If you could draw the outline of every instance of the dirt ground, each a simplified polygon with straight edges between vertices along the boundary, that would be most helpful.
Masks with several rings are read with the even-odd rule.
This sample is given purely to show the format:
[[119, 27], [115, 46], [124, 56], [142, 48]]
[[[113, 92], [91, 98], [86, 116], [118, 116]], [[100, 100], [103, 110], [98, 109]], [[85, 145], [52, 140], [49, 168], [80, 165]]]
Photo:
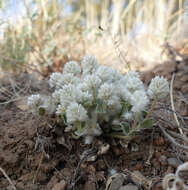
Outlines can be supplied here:
[[[36, 118], [29, 113], [25, 104], [27, 96], [37, 92], [41, 93], [41, 88], [45, 92], [47, 88], [47, 84], [42, 86], [41, 82], [36, 83], [33, 78], [29, 77], [25, 74], [16, 78], [16, 86], [11, 85], [11, 80], [1, 80], [0, 113], [0, 166], [9, 178], [17, 190], [61, 190], [65, 189], [86, 190], [104, 190], [109, 182], [109, 177], [115, 173], [124, 173], [127, 177], [120, 185], [132, 184], [138, 189], [147, 189], [151, 188], [157, 190], [162, 189], [161, 185], [161, 181], [165, 174], [174, 172], [179, 165], [188, 160], [185, 150], [175, 147], [164, 135], [157, 125], [152, 129], [145, 130], [133, 138], [127, 147], [121, 147], [117, 140], [101, 137], [97, 141], [108, 143], [110, 147], [109, 151], [105, 154], [97, 156], [96, 161], [86, 161], [80, 157], [85, 150], [91, 149], [93, 145], [84, 145], [81, 140], [76, 140], [66, 137], [66, 146], [57, 143], [57, 136], [51, 128], [54, 124], [53, 120]], [[155, 67], [153, 70], [142, 73], [142, 77], [147, 85], [152, 77], [159, 74], [165, 76], [171, 81], [172, 73], [176, 74], [174, 85], [174, 102], [176, 109], [187, 123], [188, 115], [188, 58], [183, 62], [176, 62], [170, 61]], [[0, 190], [9, 190], [14, 189], [1, 170], [0, 173]], [[138, 170], [143, 179], [141, 184], [130, 175]], [[11, 102], [4, 104], [7, 100], [10, 100], [11, 95], [10, 91], [14, 91], [19, 92], [19, 98], [14, 97]], [[112, 190], [121, 188], [111, 184], [107, 189]], [[150, 187], [145, 186], [144, 180], [153, 182]], [[164, 105], [170, 106], [170, 97]], [[9, 93], [2, 89], [9, 88]], [[171, 122], [176, 123], [172, 118]], [[22, 91], [17, 91], [20, 89], [25, 89]]]

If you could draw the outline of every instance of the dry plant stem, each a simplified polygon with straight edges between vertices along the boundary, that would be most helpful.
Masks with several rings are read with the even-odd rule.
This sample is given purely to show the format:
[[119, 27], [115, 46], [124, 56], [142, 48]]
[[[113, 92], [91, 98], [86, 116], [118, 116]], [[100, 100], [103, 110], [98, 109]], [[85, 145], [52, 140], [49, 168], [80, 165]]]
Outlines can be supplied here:
[[132, 128], [134, 131], [136, 129], [139, 116], [139, 114], [137, 112], [136, 114]]
[[93, 156], [96, 155], [96, 150], [89, 150], [87, 154], [82, 158], [78, 164], [78, 165], [75, 171], [74, 175], [67, 188], [67, 190], [71, 190], [74, 189], [75, 186], [77, 181], [80, 179], [80, 175], [78, 178], [78, 176], [81, 166], [88, 158]]
[[188, 150], [188, 146], [183, 145], [176, 142], [175, 139], [168, 134], [163, 127], [158, 124], [159, 127], [167, 138], [176, 146], [185, 150]]
[[130, 136], [126, 136], [110, 133], [112, 134], [105, 134], [104, 136], [115, 138], [126, 140], [129, 140], [127, 141], [131, 140], [131, 137]]
[[175, 112], [175, 108], [173, 98], [173, 86], [175, 75], [174, 73], [173, 73], [170, 86], [170, 95], [171, 107], [173, 111], [174, 118], [177, 124], [179, 130], [182, 135], [183, 135], [183, 132], [181, 128], [180, 129], [180, 124], [178, 120], [177, 116]]
[[158, 101], [158, 99], [156, 95], [154, 99], [154, 100], [150, 109], [146, 116], [147, 117], [143, 120], [146, 120], [151, 116], [152, 112]]
[[0, 167], [0, 170], [8, 181], [14, 190], [17, 190], [15, 186], [9, 177], [4, 170]]
[[33, 183], [35, 183], [40, 169], [44, 156], [44, 152], [42, 150], [41, 155], [37, 169], [36, 173], [33, 179]]

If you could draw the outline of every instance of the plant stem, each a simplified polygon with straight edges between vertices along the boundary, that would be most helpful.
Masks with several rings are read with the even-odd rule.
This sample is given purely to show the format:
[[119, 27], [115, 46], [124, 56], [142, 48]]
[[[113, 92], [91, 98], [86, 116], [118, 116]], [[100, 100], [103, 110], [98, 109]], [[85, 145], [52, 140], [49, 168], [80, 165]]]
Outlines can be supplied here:
[[131, 138], [130, 136], [126, 136], [110, 133], [112, 134], [106, 134], [104, 135], [109, 137], [121, 139], [128, 140], [128, 141], [132, 139]]
[[132, 128], [134, 130], [135, 130], [137, 125], [139, 114], [140, 113], [136, 113], [136, 114]]
[[147, 120], [150, 116], [152, 112], [158, 101], [158, 97], [156, 95], [155, 97], [151, 107], [144, 120]]

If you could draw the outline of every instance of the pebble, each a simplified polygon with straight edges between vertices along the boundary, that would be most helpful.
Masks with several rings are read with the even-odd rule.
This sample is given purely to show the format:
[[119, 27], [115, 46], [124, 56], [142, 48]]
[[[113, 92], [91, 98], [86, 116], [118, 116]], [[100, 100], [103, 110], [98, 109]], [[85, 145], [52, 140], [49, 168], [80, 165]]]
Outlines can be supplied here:
[[176, 168], [183, 163], [179, 160], [175, 158], [169, 158], [167, 159], [168, 165], [169, 165], [175, 168]]
[[138, 187], [136, 185], [129, 184], [127, 185], [123, 186], [118, 190], [138, 190]]
[[53, 188], [51, 189], [54, 190], [65, 190], [66, 185], [67, 185], [65, 181], [63, 180], [62, 179], [59, 183], [55, 184]]
[[113, 179], [110, 185], [109, 190], [119, 190], [121, 186], [122, 186], [125, 179], [124, 175], [121, 174], [117, 174], [115, 178], [116, 179]]

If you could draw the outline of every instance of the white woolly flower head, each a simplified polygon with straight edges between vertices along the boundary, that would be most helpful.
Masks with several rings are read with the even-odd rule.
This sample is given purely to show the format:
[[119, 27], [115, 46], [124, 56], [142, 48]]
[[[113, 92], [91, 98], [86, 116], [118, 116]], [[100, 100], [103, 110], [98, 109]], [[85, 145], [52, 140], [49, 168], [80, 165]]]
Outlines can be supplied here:
[[61, 96], [60, 97], [60, 102], [63, 106], [67, 108], [67, 106], [68, 106], [73, 102], [80, 102], [81, 100], [81, 92], [75, 85], [69, 84], [70, 85], [65, 85], [62, 90], [61, 92], [62, 92]]
[[115, 94], [115, 90], [114, 90], [115, 88], [113, 84], [104, 83], [100, 88], [98, 92], [98, 98], [102, 100], [102, 101], [107, 107], [108, 110], [109, 108], [113, 115], [115, 113], [113, 112], [118, 112], [121, 108], [123, 106], [121, 106], [119, 97]]
[[52, 73], [49, 80], [49, 84], [51, 88], [56, 87], [57, 83], [60, 79], [62, 76], [62, 74], [58, 72], [53, 72], [55, 73]]
[[130, 92], [126, 87], [127, 86], [122, 85], [122, 83], [117, 83], [116, 92], [117, 96], [119, 97], [121, 101], [125, 102], [129, 102], [132, 94]]
[[56, 109], [56, 114], [59, 115], [65, 114], [66, 110], [64, 106], [65, 105], [59, 104], [57, 108]]
[[93, 103], [94, 98], [92, 94], [87, 91], [85, 92], [81, 92], [81, 97], [79, 103], [83, 104], [85, 106], [91, 106]]
[[55, 103], [58, 104], [60, 103], [60, 98], [63, 93], [63, 90], [61, 89], [57, 90], [55, 90], [53, 94], [52, 92], [52, 98], [53, 98]]
[[133, 106], [131, 111], [138, 113], [141, 113], [139, 112], [144, 111], [149, 102], [149, 100], [144, 90], [138, 90], [136, 91], [135, 91], [131, 97], [131, 98], [130, 102], [132, 106]]
[[78, 84], [80, 81], [80, 79], [72, 74], [73, 73], [69, 73], [67, 74], [63, 74], [59, 79], [58, 81], [57, 79], [56, 85], [56, 89], [60, 89], [63, 88], [64, 85], [73, 84]]
[[38, 112], [38, 108], [42, 105], [43, 105], [43, 100], [41, 96], [42, 95], [37, 94], [36, 95], [32, 95], [29, 97], [28, 98], [27, 105], [28, 103], [29, 108], [31, 108], [31, 111], [34, 112]]
[[87, 112], [85, 108], [82, 105], [75, 102], [74, 102], [72, 103], [71, 103], [68, 107], [66, 111], [66, 114], [67, 122], [70, 124], [77, 122], [83, 122], [87, 120], [88, 118]]
[[151, 98], [158, 97], [156, 98], [161, 99], [165, 97], [169, 92], [169, 85], [167, 79], [163, 78], [165, 77], [156, 76], [156, 77], [152, 79], [148, 89], [148, 94]]
[[81, 64], [83, 71], [83, 75], [92, 74], [94, 73], [99, 66], [97, 59], [93, 56], [87, 55], [85, 56], [84, 57], [82, 61], [81, 60]]
[[140, 77], [139, 73], [131, 70], [132, 71], [127, 72], [125, 76], [125, 77], [129, 78], [133, 77], [140, 78]]
[[113, 69], [110, 68], [106, 66], [101, 66], [97, 69], [96, 74], [99, 78], [100, 78], [103, 83], [109, 81], [107, 82], [111, 82], [113, 78], [112, 79], [113, 73]]
[[127, 73], [126, 74], [124, 77], [123, 76], [120, 82], [125, 85], [128, 90], [132, 93], [133, 93], [138, 90], [143, 90], [144, 88], [143, 82], [140, 80], [139, 75], [137, 72], [131, 71]]
[[81, 69], [79, 65], [76, 61], [70, 61], [66, 63], [63, 70], [63, 74], [69, 74], [67, 73], [72, 74], [76, 76], [80, 75], [81, 71]]
[[98, 92], [98, 98], [99, 98], [106, 102], [107, 101], [114, 95], [114, 86], [112, 84], [104, 83], [100, 88]]
[[122, 114], [122, 118], [125, 120], [130, 121], [134, 119], [134, 115], [133, 112], [125, 112]]
[[101, 81], [99, 77], [93, 74], [92, 75], [88, 75], [84, 78], [82, 87], [80, 86], [83, 90], [84, 91], [90, 91], [88, 92], [93, 93], [94, 89], [96, 91], [100, 86], [101, 85]]
[[122, 105], [121, 105], [119, 97], [114, 95], [115, 96], [113, 96], [106, 102], [109, 115], [113, 115], [119, 113], [121, 111]]
[[112, 82], [116, 82], [120, 80], [121, 78], [122, 80], [123, 75], [122, 74], [119, 70], [115, 69], [112, 69], [111, 74], [111, 78]]

